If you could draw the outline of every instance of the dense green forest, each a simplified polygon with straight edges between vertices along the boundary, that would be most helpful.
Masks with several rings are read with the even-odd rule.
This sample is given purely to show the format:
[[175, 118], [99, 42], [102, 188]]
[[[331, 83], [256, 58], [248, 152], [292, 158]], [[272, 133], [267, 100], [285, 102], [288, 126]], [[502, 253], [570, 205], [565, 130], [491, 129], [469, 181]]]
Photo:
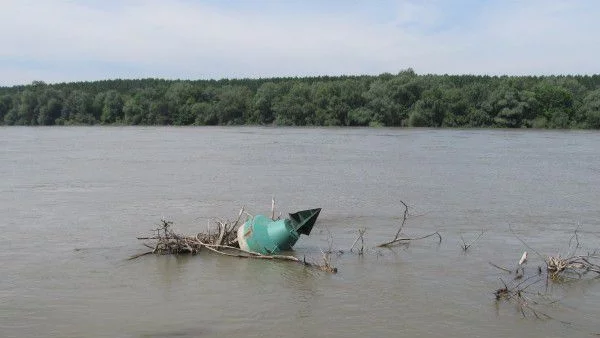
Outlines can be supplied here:
[[395, 75], [387, 73], [376, 76], [354, 76], [186, 81], [153, 79], [131, 80], [114, 80], [53, 84], [38, 82], [23, 86], [0, 87], [0, 125], [89, 125], [93, 124], [144, 125], [239, 125], [243, 124], [301, 126], [387, 126], [545, 128], [600, 128], [600, 75], [586, 76], [485, 76], [463, 75], [417, 75], [411, 68]]

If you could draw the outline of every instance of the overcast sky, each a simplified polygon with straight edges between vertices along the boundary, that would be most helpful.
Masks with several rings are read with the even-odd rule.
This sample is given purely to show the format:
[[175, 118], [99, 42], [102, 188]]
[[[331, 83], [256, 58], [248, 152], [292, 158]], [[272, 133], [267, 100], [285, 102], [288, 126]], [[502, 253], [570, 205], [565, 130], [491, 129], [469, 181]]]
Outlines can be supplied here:
[[363, 1], [341, 0], [206, 0], [0, 0], [0, 85], [25, 84], [35, 80], [50, 82], [149, 77], [191, 79], [393, 73], [411, 66], [417, 73], [482, 74], [600, 74], [600, 0], [421, 0], [379, 0]]

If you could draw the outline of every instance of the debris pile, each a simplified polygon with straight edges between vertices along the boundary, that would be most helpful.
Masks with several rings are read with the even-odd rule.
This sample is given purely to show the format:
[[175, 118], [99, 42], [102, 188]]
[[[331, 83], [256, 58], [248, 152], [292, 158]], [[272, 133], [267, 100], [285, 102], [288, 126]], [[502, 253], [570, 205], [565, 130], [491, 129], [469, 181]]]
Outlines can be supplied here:
[[[255, 220], [263, 220], [266, 216], [259, 215], [253, 216], [246, 213], [247, 217], [244, 222], [240, 222], [242, 217], [245, 213], [242, 207], [236, 220], [232, 222], [225, 220], [215, 220], [216, 232], [209, 226], [207, 232], [200, 232], [193, 236], [178, 234], [172, 229], [173, 223], [162, 219], [162, 225], [153, 230], [154, 235], [149, 237], [140, 237], [136, 239], [144, 241], [143, 245], [152, 250], [129, 257], [133, 259], [150, 254], [197, 254], [204, 249], [221, 255], [233, 257], [255, 259], [280, 260], [299, 263], [305, 266], [316, 268], [331, 273], [337, 273], [337, 269], [331, 265], [329, 253], [323, 253], [322, 263], [314, 263], [307, 261], [305, 257], [299, 258], [292, 255], [278, 255], [280, 247], [290, 249], [300, 235], [296, 231], [307, 234], [311, 231], [306, 229], [307, 223], [312, 227], [320, 209], [313, 209], [307, 211], [318, 210], [310, 219], [297, 218], [304, 215], [306, 211], [290, 214], [290, 219], [280, 220], [271, 219], [269, 223], [257, 223]], [[272, 226], [276, 229], [287, 229], [290, 224], [304, 227], [300, 229], [289, 227], [289, 234], [280, 230], [274, 238], [268, 237], [267, 227]], [[273, 246], [265, 249], [258, 245], [266, 242]], [[245, 244], [242, 248], [239, 243]], [[249, 242], [255, 244], [248, 246]]]
[[559, 300], [551, 300], [554, 296], [553, 289], [549, 287], [551, 283], [567, 285], [562, 283], [580, 280], [588, 280], [600, 278], [600, 252], [596, 250], [583, 254], [578, 254], [581, 249], [578, 236], [579, 226], [569, 241], [567, 254], [543, 255], [530, 246], [509, 227], [514, 236], [526, 247], [538, 256], [543, 263], [532, 272], [526, 274], [525, 266], [528, 261], [528, 252], [524, 252], [515, 269], [508, 269], [490, 262], [491, 265], [510, 274], [514, 273], [513, 280], [507, 282], [500, 277], [503, 286], [494, 291], [494, 295], [497, 302], [508, 302], [516, 305], [524, 318], [531, 314], [538, 319], [554, 319], [549, 315], [540, 311], [541, 307], [557, 303]]
[[580, 255], [564, 258], [559, 255], [553, 256], [548, 256], [546, 259], [546, 263], [548, 275], [554, 280], [573, 278], [582, 278], [589, 273], [596, 273], [595, 277], [600, 276], [600, 255], [596, 252], [585, 255]]

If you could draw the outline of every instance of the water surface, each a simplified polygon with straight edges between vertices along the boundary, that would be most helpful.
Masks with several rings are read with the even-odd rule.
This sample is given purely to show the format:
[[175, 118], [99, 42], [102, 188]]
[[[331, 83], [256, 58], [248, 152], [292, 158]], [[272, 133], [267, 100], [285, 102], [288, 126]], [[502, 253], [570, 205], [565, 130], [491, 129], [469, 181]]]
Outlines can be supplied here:
[[[565, 252], [574, 229], [579, 225], [583, 249], [600, 247], [600, 149], [600, 133], [578, 131], [349, 129], [86, 127], [56, 128], [14, 128], [0, 128], [0, 263], [0, 337], [315, 337], [411, 336], [536, 337], [587, 336], [600, 332], [600, 281], [552, 287], [554, 304], [539, 307], [557, 320], [525, 319], [513, 304], [495, 304], [492, 293], [511, 277], [488, 265], [489, 261], [512, 268], [526, 248], [509, 230], [509, 225], [537, 251], [546, 254]], [[313, 233], [297, 242], [295, 254], [318, 260], [333, 237], [333, 248], [347, 251], [333, 260], [340, 273], [332, 275], [285, 263], [240, 260], [206, 254], [193, 257], [147, 256], [130, 262], [124, 259], [144, 249], [134, 237], [146, 234], [163, 218], [173, 220], [180, 232], [193, 233], [204, 230], [210, 217], [234, 218], [243, 204], [250, 213], [268, 213], [273, 194], [282, 213], [322, 206], [323, 210]], [[444, 238], [440, 246], [432, 238], [393, 250], [371, 249], [394, 236], [403, 211], [400, 201], [409, 203], [411, 215], [404, 232], [415, 237], [438, 230]], [[363, 256], [346, 253], [360, 228], [365, 226], [367, 251]], [[485, 234], [466, 254], [460, 249], [461, 235], [470, 240], [483, 230]], [[542, 261], [532, 254], [527, 268], [534, 270]]]

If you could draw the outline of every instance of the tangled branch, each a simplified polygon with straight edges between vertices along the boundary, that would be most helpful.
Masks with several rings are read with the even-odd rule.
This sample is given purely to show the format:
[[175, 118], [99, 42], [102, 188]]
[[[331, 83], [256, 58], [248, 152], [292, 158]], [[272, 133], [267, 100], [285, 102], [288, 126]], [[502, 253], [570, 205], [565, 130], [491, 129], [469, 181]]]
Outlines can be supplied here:
[[241, 258], [285, 261], [298, 263], [308, 267], [314, 268], [331, 273], [337, 273], [337, 269], [331, 265], [329, 254], [323, 254], [322, 263], [307, 262], [306, 258], [301, 259], [291, 255], [265, 255], [258, 253], [247, 251], [240, 248], [237, 242], [237, 231], [239, 227], [244, 222], [240, 222], [243, 214], [245, 213], [242, 207], [236, 219], [232, 222], [218, 219], [214, 221], [217, 229], [215, 232], [211, 231], [210, 225], [205, 233], [201, 232], [193, 236], [188, 236], [176, 233], [172, 228], [173, 223], [170, 221], [162, 220], [160, 226], [152, 231], [156, 233], [150, 237], [138, 237], [137, 240], [154, 241], [154, 244], [143, 243], [143, 245], [153, 250], [131, 256], [129, 260], [151, 254], [159, 254], [163, 255], [168, 254], [198, 254], [201, 250], [206, 249], [211, 252], [225, 256]]
[[436, 231], [430, 234], [414, 238], [406, 237], [401, 237], [402, 231], [409, 215], [408, 206], [404, 201], [400, 201], [404, 207], [403, 218], [399, 228], [396, 233], [394, 237], [391, 241], [380, 244], [376, 247], [390, 247], [396, 245], [411, 242], [409, 241], [419, 240], [435, 236], [437, 236], [439, 240], [438, 243], [439, 245], [442, 241], [442, 237], [438, 231]]

